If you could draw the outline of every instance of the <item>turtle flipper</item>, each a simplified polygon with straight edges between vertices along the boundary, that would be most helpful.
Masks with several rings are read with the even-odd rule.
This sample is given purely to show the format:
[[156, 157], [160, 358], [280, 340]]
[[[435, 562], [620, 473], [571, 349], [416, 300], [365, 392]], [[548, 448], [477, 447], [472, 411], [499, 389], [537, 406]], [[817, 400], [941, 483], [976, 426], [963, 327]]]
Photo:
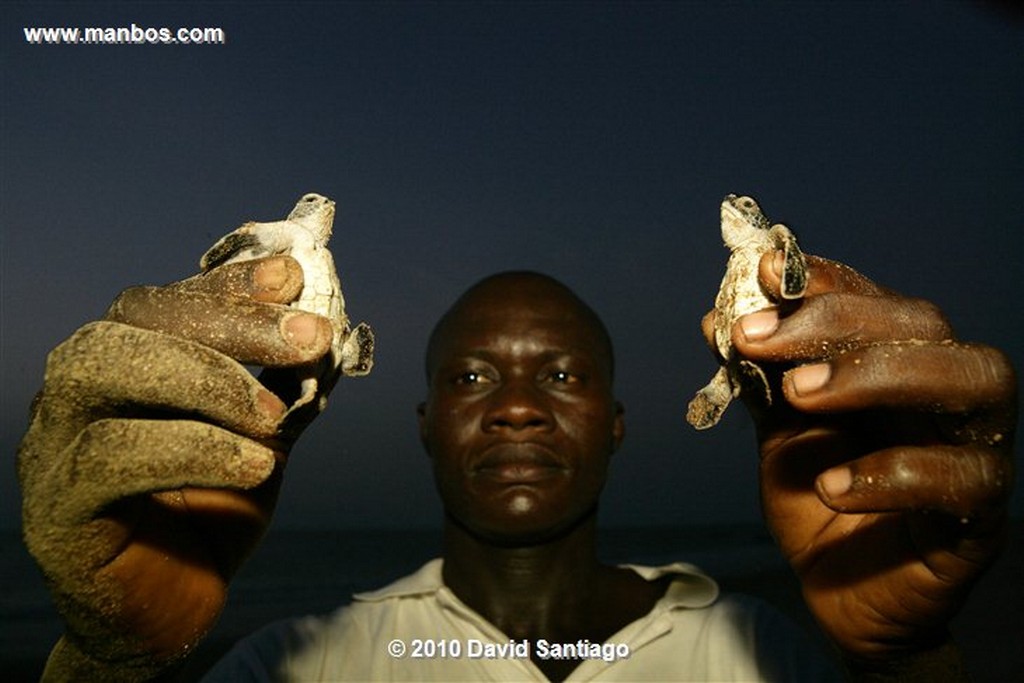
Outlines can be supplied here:
[[270, 255], [259, 253], [266, 250], [262, 248], [260, 238], [244, 227], [226, 235], [210, 248], [200, 259], [200, 267], [203, 272], [210, 270], [240, 255], [247, 254], [246, 258], [252, 258], [261, 255]]
[[375, 343], [374, 333], [368, 324], [363, 321], [351, 330], [344, 342], [341, 349], [341, 371], [346, 376], [362, 376], [369, 373], [373, 364], [373, 354]]
[[770, 230], [769, 234], [779, 249], [783, 250], [784, 258], [780, 292], [783, 299], [798, 299], [803, 297], [807, 286], [807, 271], [806, 260], [798, 245], [795, 237], [788, 227], [782, 224], [775, 224]]
[[770, 406], [772, 402], [772, 396], [767, 377], [761, 367], [751, 361], [741, 360], [737, 364], [737, 370], [734, 376], [736, 381], [736, 393], [742, 392], [745, 399], [749, 401], [755, 399], [762, 401], [764, 406]]
[[721, 366], [706, 386], [699, 390], [689, 404], [687, 414], [687, 421], [694, 427], [699, 430], [707, 429], [716, 425], [733, 398], [735, 393], [726, 366]]

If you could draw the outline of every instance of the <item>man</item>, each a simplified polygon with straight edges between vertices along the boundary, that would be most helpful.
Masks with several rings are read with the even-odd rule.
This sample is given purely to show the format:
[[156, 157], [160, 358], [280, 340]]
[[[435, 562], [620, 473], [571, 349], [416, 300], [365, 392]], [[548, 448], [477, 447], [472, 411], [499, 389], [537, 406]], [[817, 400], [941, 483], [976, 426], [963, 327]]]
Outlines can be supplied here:
[[[45, 384], [21, 452], [27, 542], [51, 580], [69, 630], [51, 657], [48, 673], [55, 681], [153, 677], [197, 642], [221, 609], [228, 580], [268, 521], [289, 445], [274, 438], [285, 404], [213, 348], [247, 363], [281, 367], [309, 361], [326, 352], [331, 334], [325, 320], [273, 306], [294, 299], [302, 279], [293, 261], [283, 258], [236, 264], [170, 287], [127, 290], [101, 323], [85, 327], [51, 354]], [[794, 312], [756, 312], [734, 328], [736, 347], [749, 359], [776, 365], [785, 399], [754, 411], [761, 451], [762, 489], [767, 522], [799, 577], [809, 606], [856, 676], [950, 678], [963, 674], [945, 626], [999, 548], [1010, 481], [1015, 379], [1005, 356], [988, 347], [953, 343], [951, 329], [933, 306], [887, 292], [844, 266], [812, 258], [809, 295]], [[761, 616], [733, 603], [699, 604], [703, 579], [680, 570], [659, 575], [600, 565], [594, 555], [594, 514], [609, 458], [623, 436], [623, 411], [613, 398], [611, 346], [597, 317], [564, 287], [543, 276], [516, 272], [486, 280], [468, 292], [439, 323], [428, 348], [429, 396], [420, 409], [421, 435], [431, 457], [446, 513], [444, 556], [433, 592], [484, 633], [534, 644], [522, 670], [533, 676], [681, 677], [732, 671], [735, 678], [772, 674], [785, 661], [761, 662], [762, 653], [742, 652]], [[308, 661], [344, 652], [343, 662], [324, 664], [319, 673], [373, 671], [390, 634], [386, 620], [357, 607], [331, 621], [301, 622], [264, 635], [224, 666], [269, 670], [297, 662], [293, 674], [302, 677]], [[682, 590], [692, 602], [673, 631], [611, 664], [543, 657], [537, 644], [624, 639]], [[363, 668], [344, 668], [358, 649], [329, 640], [333, 632], [352, 637], [365, 624], [377, 624]], [[778, 276], [771, 254], [761, 264], [762, 279], [777, 292]], [[691, 651], [656, 649], [676, 636], [698, 642]], [[450, 678], [468, 659], [419, 672]], [[265, 384], [283, 395], [282, 374], [270, 372]], [[416, 662], [404, 659], [398, 674], [416, 678]], [[693, 639], [694, 623], [708, 628], [708, 639]]]

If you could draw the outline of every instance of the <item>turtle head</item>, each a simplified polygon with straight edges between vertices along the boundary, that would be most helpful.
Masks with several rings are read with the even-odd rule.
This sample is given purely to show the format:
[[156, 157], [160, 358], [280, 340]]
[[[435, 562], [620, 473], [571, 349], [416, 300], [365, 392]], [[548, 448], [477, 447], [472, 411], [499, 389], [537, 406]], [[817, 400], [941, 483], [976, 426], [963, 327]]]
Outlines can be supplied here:
[[755, 243], [766, 235], [770, 227], [769, 222], [754, 199], [747, 196], [738, 196], [731, 194], [726, 196], [721, 205], [720, 215], [722, 236], [725, 243], [730, 249], [735, 249], [751, 242]]
[[335, 201], [316, 193], [307, 193], [299, 200], [287, 218], [302, 225], [314, 233], [317, 238], [323, 240], [328, 239], [331, 235], [335, 210]]

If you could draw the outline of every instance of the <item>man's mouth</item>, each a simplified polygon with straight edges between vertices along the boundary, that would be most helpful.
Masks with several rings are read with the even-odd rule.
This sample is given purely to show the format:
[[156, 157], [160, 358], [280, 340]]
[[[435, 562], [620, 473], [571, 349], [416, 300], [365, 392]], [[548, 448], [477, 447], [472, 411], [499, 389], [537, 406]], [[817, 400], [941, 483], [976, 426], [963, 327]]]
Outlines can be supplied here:
[[486, 449], [478, 462], [472, 467], [473, 476], [484, 477], [501, 483], [524, 484], [538, 482], [563, 475], [567, 469], [551, 450], [542, 445], [530, 442], [501, 442]]

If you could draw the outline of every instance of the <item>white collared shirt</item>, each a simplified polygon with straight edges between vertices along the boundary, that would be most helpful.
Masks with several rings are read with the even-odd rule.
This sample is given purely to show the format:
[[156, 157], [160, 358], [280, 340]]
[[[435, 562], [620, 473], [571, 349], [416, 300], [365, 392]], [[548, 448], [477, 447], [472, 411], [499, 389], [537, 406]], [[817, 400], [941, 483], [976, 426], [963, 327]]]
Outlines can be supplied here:
[[436, 558], [414, 573], [376, 591], [356, 594], [352, 604], [327, 615], [274, 623], [237, 644], [203, 681], [513, 681], [547, 681], [529, 656], [582, 658], [567, 681], [819, 681], [839, 678], [824, 659], [793, 624], [762, 602], [740, 595], [719, 596], [718, 584], [691, 565], [680, 563], [655, 568], [626, 565], [649, 581], [670, 574], [674, 577], [667, 591], [647, 615], [629, 624], [603, 643], [554, 643], [513, 640], [459, 600], [442, 582], [442, 560]]

